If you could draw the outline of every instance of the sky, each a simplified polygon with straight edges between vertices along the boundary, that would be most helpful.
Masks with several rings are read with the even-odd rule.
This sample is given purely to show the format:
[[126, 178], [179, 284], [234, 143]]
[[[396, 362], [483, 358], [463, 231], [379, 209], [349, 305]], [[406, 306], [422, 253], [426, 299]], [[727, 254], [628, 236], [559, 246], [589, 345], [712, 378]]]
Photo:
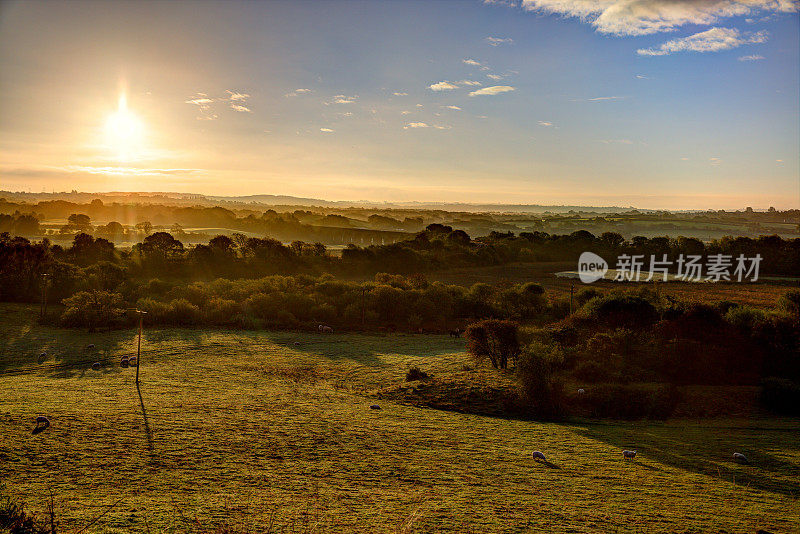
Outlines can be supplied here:
[[19, 191], [165, 191], [228, 195], [271, 194], [342, 200], [611, 205], [664, 209], [800, 208], [800, 3], [787, 0], [552, 0], [203, 2], [0, 2], [0, 189]]

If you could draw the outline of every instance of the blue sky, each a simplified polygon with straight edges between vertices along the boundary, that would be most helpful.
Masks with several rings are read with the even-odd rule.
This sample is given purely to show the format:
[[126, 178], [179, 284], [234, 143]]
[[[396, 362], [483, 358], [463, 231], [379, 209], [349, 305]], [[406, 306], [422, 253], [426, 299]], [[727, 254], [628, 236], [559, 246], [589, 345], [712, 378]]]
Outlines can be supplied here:
[[[798, 4], [771, 0], [598, 0], [530, 0], [526, 2], [327, 2], [124, 3], [2, 3], [0, 11], [0, 188], [32, 190], [162, 190], [224, 194], [284, 194], [340, 200], [441, 201], [636, 205], [652, 208], [800, 207]], [[123, 131], [109, 131], [112, 116], [122, 117]], [[120, 112], [119, 93], [125, 93], [126, 109]]]

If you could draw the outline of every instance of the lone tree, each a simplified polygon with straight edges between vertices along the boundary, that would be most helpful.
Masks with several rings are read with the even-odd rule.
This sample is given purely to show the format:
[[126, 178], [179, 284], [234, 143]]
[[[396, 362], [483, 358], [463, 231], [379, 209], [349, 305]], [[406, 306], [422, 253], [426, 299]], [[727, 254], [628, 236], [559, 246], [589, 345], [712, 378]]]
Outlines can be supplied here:
[[488, 358], [494, 368], [507, 369], [509, 361], [516, 362], [521, 350], [518, 335], [518, 324], [512, 321], [492, 319], [485, 319], [470, 325], [465, 332], [468, 352], [479, 362]]

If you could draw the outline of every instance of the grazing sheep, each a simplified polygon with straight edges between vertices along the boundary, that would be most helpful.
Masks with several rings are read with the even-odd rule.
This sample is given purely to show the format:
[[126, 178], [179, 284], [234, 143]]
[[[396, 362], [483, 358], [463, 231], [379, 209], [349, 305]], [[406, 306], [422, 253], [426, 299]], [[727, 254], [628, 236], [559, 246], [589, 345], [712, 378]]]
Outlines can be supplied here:
[[537, 450], [532, 453], [532, 458], [533, 456], [534, 461], [539, 461], [546, 462], [546, 460], [545, 456], [542, 452]]
[[321, 331], [324, 333], [332, 334], [333, 333], [333, 329], [331, 327], [327, 326], [323, 326]]
[[50, 426], [50, 422], [48, 417], [39, 415], [36, 419], [36, 423], [35, 427], [31, 433], [36, 434], [43, 431]]
[[743, 454], [738, 452], [734, 452], [733, 455], [733, 460], [738, 463], [745, 464], [749, 464], [749, 461], [747, 457]]
[[93, 370], [100, 370], [101, 367], [101, 363], [99, 362], [94, 362], [91, 367], [92, 367]]
[[95, 349], [95, 344], [88, 344], [86, 348], [87, 350], [91, 350]]
[[637, 451], [635, 450], [622, 450], [624, 459], [633, 459], [637, 456]]
[[321, 332], [323, 331], [324, 325], [320, 324], [318, 326], [318, 331]]
[[130, 357], [128, 361], [129, 365], [131, 366], [135, 366], [137, 363], [137, 357]]
[[577, 392], [580, 396], [581, 395], [585, 394], [585, 390], [582, 388], [581, 388], [577, 390]]
[[298, 341], [295, 341], [294, 344], [296, 346], [298, 346], [302, 344]]
[[373, 404], [374, 405], [370, 405], [370, 409], [376, 410], [380, 410], [382, 408], [379, 405]]
[[47, 354], [46, 352], [42, 352], [38, 357], [38, 363], [41, 363], [46, 360], [47, 356]]
[[124, 357], [123, 357], [120, 362], [120, 366], [123, 368], [128, 368], [129, 366], [129, 359]]
[[450, 337], [455, 338], [460, 338], [462, 332], [460, 328], [457, 328], [449, 332]]

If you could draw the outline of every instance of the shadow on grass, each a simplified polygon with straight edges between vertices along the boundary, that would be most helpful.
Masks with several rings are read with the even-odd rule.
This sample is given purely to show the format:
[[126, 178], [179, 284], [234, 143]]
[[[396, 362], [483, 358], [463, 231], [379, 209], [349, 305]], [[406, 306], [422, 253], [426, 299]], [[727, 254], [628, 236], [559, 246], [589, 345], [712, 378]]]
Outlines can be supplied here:
[[153, 441], [152, 436], [152, 432], [149, 423], [145, 406], [143, 401], [143, 397], [141, 392], [140, 383], [136, 383], [136, 387], [138, 395], [140, 401], [140, 405], [143, 417], [146, 435], [148, 443], [148, 448], [151, 453], [154, 451]]
[[[734, 428], [719, 426], [704, 426], [700, 423], [688, 423], [683, 426], [629, 423], [591, 423], [578, 428], [572, 425], [566, 425], [574, 432], [622, 449], [636, 448], [642, 457], [665, 465], [763, 491], [791, 496], [800, 495], [800, 477], [790, 476], [798, 471], [796, 466], [764, 451], [784, 443], [787, 448], [796, 448], [800, 439], [796, 429], [786, 428]], [[750, 460], [750, 465], [740, 465], [733, 462], [732, 455], [734, 451], [743, 452]], [[650, 469], [659, 469], [634, 459], [632, 464]]]
[[463, 340], [456, 341], [442, 335], [412, 334], [335, 334], [331, 335], [319, 334], [281, 332], [272, 337], [276, 344], [312, 355], [318, 355], [334, 361], [348, 359], [367, 366], [381, 367], [389, 365], [380, 360], [382, 355], [389, 354], [405, 357], [428, 357], [432, 358], [464, 350]]

